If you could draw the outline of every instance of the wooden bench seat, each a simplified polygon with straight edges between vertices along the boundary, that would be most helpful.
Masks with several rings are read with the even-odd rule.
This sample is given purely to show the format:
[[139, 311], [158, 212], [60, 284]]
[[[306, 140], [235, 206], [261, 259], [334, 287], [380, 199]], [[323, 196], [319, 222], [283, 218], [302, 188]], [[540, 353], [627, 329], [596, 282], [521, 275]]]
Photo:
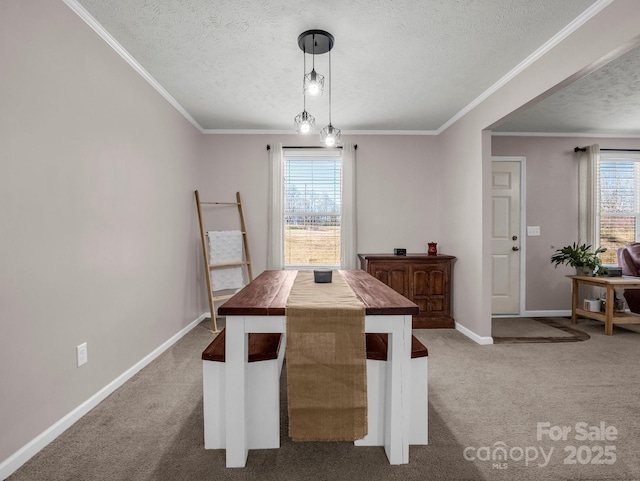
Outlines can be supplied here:
[[[388, 335], [384, 333], [366, 333], [366, 341], [367, 359], [387, 361]], [[412, 336], [412, 345], [411, 358], [414, 359], [428, 356], [428, 349], [414, 336]]]
[[[283, 334], [277, 333], [249, 333], [248, 350], [248, 362], [253, 362], [277, 359]], [[223, 329], [202, 353], [202, 360], [221, 362], [225, 362], [225, 349], [226, 331]]]
[[[278, 448], [280, 444], [280, 380], [285, 350], [285, 335], [281, 333], [253, 333], [248, 336], [247, 396], [247, 429], [250, 449], [265, 449]], [[224, 328], [202, 353], [203, 367], [203, 396], [205, 449], [226, 449], [225, 367], [226, 334]]]

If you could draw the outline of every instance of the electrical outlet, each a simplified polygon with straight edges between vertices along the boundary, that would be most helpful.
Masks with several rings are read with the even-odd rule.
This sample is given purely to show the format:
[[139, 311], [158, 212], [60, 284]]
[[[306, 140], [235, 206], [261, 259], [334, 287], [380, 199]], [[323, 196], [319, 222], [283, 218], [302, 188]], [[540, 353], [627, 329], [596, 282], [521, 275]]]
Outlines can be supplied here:
[[79, 367], [88, 362], [88, 354], [87, 343], [85, 342], [76, 347], [77, 363], [77, 367]]

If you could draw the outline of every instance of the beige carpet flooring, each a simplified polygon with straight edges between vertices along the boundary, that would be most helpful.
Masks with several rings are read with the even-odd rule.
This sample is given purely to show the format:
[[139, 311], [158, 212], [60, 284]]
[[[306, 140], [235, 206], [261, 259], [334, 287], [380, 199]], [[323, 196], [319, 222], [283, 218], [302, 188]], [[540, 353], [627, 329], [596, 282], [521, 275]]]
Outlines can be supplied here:
[[[200, 353], [211, 339], [207, 323], [197, 327], [18, 470], [9, 481], [99, 480], [103, 481], [160, 480], [351, 480], [608, 480], [625, 481], [640, 480], [640, 332], [615, 326], [613, 336], [605, 336], [603, 323], [582, 319], [577, 327], [591, 336], [587, 341], [563, 343], [513, 343], [480, 346], [454, 330], [418, 330], [414, 332], [429, 349], [429, 446], [411, 446], [409, 465], [390, 466], [381, 447], [355, 447], [350, 443], [292, 442], [287, 436], [285, 382], [281, 382], [282, 404], [281, 449], [250, 451], [246, 469], [226, 469], [224, 450], [203, 450], [201, 371]], [[580, 439], [582, 426], [602, 426], [609, 427], [609, 439]], [[568, 427], [567, 439], [550, 439], [548, 429], [538, 434], [538, 426], [550, 428], [552, 433]], [[501, 447], [507, 454], [500, 458]]]

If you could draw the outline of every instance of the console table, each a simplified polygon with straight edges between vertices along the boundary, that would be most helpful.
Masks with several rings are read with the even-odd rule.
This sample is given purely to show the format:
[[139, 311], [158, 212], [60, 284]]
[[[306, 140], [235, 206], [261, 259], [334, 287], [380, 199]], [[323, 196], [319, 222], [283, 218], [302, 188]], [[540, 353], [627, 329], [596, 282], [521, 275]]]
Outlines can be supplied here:
[[[603, 322], [605, 323], [605, 335], [613, 335], [613, 324], [636, 324], [640, 323], [640, 315], [637, 315], [625, 312], [615, 312], [614, 309], [615, 288], [636, 288], [640, 289], [640, 278], [627, 276], [617, 277], [594, 277], [573, 275], [568, 277], [572, 279], [572, 316], [571, 320], [572, 324], [576, 324], [578, 315]], [[606, 304], [605, 313], [589, 311], [583, 309], [579, 307], [579, 284], [583, 284], [606, 288]]]
[[359, 254], [361, 268], [419, 306], [419, 314], [413, 317], [413, 328], [455, 328], [455, 323], [451, 313], [451, 294], [452, 264], [456, 257], [447, 255], [409, 254], [402, 256], [387, 254]]

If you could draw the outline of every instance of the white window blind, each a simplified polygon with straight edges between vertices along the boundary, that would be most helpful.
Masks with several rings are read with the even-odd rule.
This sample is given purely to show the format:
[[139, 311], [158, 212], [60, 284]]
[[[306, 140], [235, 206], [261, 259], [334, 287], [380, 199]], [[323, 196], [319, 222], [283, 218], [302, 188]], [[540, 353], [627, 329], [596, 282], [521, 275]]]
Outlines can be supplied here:
[[640, 215], [640, 157], [601, 154], [601, 159], [598, 163], [597, 172], [598, 208], [597, 219], [598, 245], [607, 248], [607, 252], [603, 253], [601, 257], [604, 264], [617, 264], [617, 250], [629, 243], [637, 241]]
[[340, 266], [341, 230], [341, 205], [342, 175], [341, 154], [340, 150], [300, 150], [293, 149], [284, 151], [284, 264], [286, 268], [330, 267], [336, 268]]

